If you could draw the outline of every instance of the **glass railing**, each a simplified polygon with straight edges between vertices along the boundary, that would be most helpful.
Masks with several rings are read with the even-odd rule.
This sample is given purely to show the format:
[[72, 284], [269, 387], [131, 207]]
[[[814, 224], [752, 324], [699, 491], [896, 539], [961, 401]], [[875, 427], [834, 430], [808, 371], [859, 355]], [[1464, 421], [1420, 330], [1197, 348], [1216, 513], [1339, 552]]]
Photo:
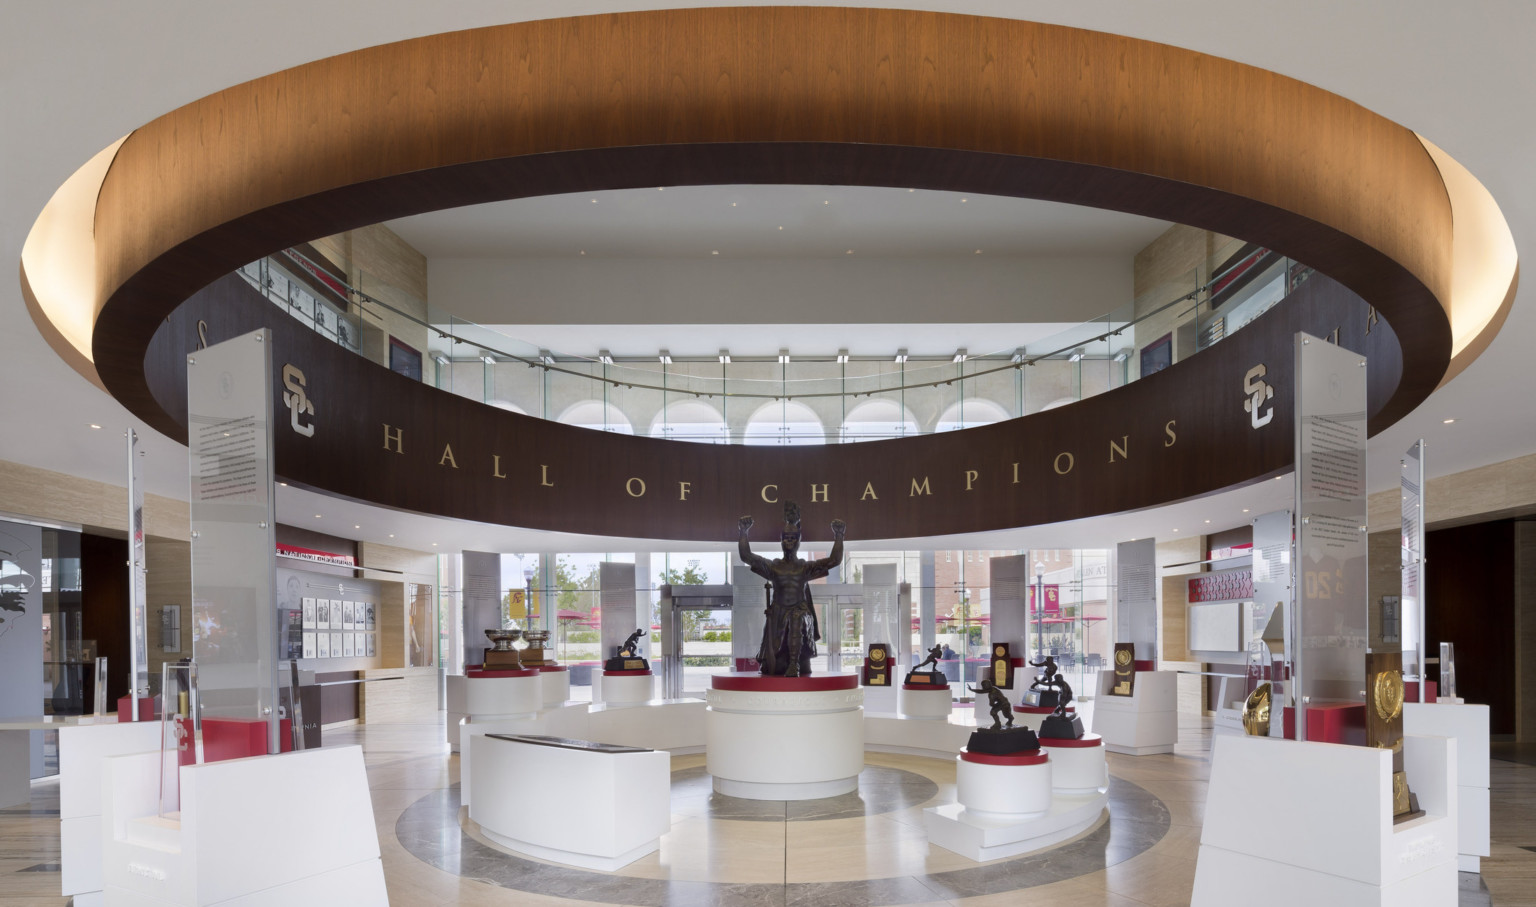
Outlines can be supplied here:
[[914, 326], [913, 347], [874, 358], [830, 350], [758, 356], [670, 356], [664, 349], [646, 359], [574, 354], [537, 347], [493, 326], [477, 324], [431, 306], [409, 293], [356, 272], [350, 282], [333, 266], [291, 249], [247, 265], [237, 272], [281, 309], [330, 340], [393, 371], [502, 409], [598, 430], [707, 443], [788, 445], [846, 443], [931, 433], [989, 424], [1076, 402], [1144, 377], [1222, 340], [1277, 303], [1312, 272], [1266, 249], [1230, 240], [1209, 257], [1212, 265], [1183, 273], [1109, 313], [1079, 324], [1019, 324], [1018, 339], [1000, 350], [941, 352], [921, 349], [920, 326]]

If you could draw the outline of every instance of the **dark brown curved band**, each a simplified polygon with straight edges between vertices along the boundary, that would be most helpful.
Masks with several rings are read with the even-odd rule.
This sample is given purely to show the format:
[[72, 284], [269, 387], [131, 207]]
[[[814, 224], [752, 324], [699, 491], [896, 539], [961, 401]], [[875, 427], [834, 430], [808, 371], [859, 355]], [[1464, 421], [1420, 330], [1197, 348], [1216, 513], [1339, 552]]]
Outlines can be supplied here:
[[[917, 187], [1051, 199], [1180, 221], [1261, 243], [1318, 268], [1343, 286], [1336, 311], [1269, 320], [1247, 331], [1301, 324], [1322, 335], [1373, 305], [1396, 336], [1373, 360], [1372, 433], [1402, 417], [1434, 390], [1449, 361], [1450, 205], [1436, 167], [1414, 134], [1337, 96], [1263, 70], [1151, 42], [1028, 22], [909, 11], [775, 7], [659, 11], [541, 21], [427, 37], [323, 60], [228, 89], [168, 114], [135, 132], [121, 147], [98, 198], [96, 229], [101, 308], [92, 339], [95, 364], [109, 391], [143, 419], [175, 438], [186, 433], [147, 378], [150, 341], [179, 304], [241, 264], [288, 245], [393, 217], [490, 200], [592, 189], [723, 183], [795, 183]], [[1164, 491], [1163, 500], [1217, 488], [1283, 467], [1285, 459], [1239, 456], [1251, 466]], [[1176, 368], [1194, 388], [1226, 388], [1213, 355], [1220, 347]], [[1047, 521], [1016, 512], [998, 513], [949, 532]], [[1089, 513], [1152, 504], [1138, 495], [1088, 506]], [[518, 430], [549, 440], [573, 430], [537, 421]], [[824, 465], [869, 454], [828, 448], [815, 454]], [[896, 456], [926, 457], [922, 441], [899, 441]], [[420, 507], [361, 493], [366, 500], [464, 516], [439, 505]], [[711, 450], [711, 457], [754, 459], [770, 453]], [[938, 531], [915, 522], [880, 538]], [[315, 486], [350, 496], [352, 489], [316, 480]], [[558, 527], [513, 514], [507, 522]]]

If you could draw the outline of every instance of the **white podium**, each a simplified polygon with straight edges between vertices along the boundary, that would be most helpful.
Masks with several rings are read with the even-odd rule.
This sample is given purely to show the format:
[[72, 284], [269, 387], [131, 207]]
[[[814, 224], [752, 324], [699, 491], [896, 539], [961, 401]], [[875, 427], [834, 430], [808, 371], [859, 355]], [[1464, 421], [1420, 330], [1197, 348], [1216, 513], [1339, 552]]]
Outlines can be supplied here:
[[465, 710], [471, 721], [531, 717], [541, 709], [543, 702], [540, 672], [532, 669], [467, 672], [465, 676]]
[[569, 668], [563, 665], [538, 666], [542, 695], [542, 705], [547, 708], [559, 705], [569, 700], [571, 685]]
[[1068, 794], [1091, 794], [1107, 792], [1109, 778], [1102, 736], [1089, 733], [1078, 739], [1040, 738], [1042, 751], [1049, 753], [1053, 767], [1052, 785], [1054, 792]]
[[1091, 722], [1091, 730], [1103, 738], [1105, 748], [1111, 752], [1137, 756], [1173, 752], [1178, 738], [1177, 699], [1177, 673], [1165, 671], [1137, 672], [1132, 697], [1108, 695], [1108, 690], [1114, 685], [1113, 671], [1100, 671], [1099, 687]]
[[1480, 872], [1480, 860], [1490, 854], [1490, 808], [1489, 707], [1485, 705], [1404, 702], [1404, 734], [1449, 737], [1456, 739], [1457, 788], [1458, 868], [1465, 872]]
[[923, 684], [902, 684], [898, 691], [896, 711], [899, 717], [906, 719], [914, 719], [947, 721], [953, 711], [953, 698], [948, 686], [941, 687]]
[[1043, 749], [1004, 756], [963, 751], [957, 758], [957, 802], [924, 808], [924, 828], [931, 843], [978, 862], [1006, 858], [1049, 847], [1080, 834], [1098, 822], [1107, 807], [1107, 793], [1066, 794], [1054, 789], [1056, 753]]
[[[568, 740], [559, 738], [473, 735], [465, 743], [471, 752], [472, 792], [467, 802], [469, 816], [489, 839], [516, 852], [539, 859], [591, 869], [611, 872], [659, 849], [659, 838], [670, 829], [670, 756], [669, 752]], [[548, 784], [552, 778], [580, 779], [574, 784]]]
[[1287, 907], [1297, 904], [1445, 906], [1457, 904], [1456, 815], [1456, 746], [1449, 738], [1405, 736], [1403, 764], [1425, 815], [1396, 825], [1392, 821], [1392, 753], [1385, 749], [1257, 737], [1220, 736], [1213, 738], [1212, 766], [1192, 901], [1198, 907], [1236, 904]]
[[594, 673], [598, 680], [594, 693], [594, 701], [611, 706], [632, 706], [643, 705], [652, 699], [655, 674], [650, 670], [628, 671], [602, 671]]
[[388, 901], [372, 805], [360, 746], [341, 746], [182, 767], [179, 817], [157, 819], [159, 752], [106, 758], [103, 785], [103, 858], [106, 905], [156, 905], [279, 904], [285, 907], [323, 907], [340, 903], [386, 907]]
[[853, 674], [827, 674], [788, 678], [738, 673], [714, 676], [706, 697], [706, 766], [717, 793], [751, 800], [800, 800], [830, 797], [856, 790], [864, 762], [862, 692]]

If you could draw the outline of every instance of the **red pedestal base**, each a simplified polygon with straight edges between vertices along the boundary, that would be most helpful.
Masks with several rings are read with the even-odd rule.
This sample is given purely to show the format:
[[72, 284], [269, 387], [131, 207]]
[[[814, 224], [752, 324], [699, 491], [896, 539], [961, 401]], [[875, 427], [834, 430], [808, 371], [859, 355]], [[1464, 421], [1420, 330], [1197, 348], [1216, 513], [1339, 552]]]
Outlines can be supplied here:
[[[1366, 716], [1364, 703], [1326, 703], [1307, 707], [1307, 741], [1354, 745], [1366, 745]], [[1284, 707], [1284, 736], [1290, 739], [1295, 739], [1294, 708]]]
[[1039, 738], [1042, 748], [1052, 747], [1071, 748], [1081, 748], [1103, 746], [1103, 740], [1100, 735], [1089, 733], [1080, 738], [1053, 738], [1043, 737]]
[[119, 698], [117, 705], [118, 722], [141, 721], [155, 720], [159, 717], [156, 700], [152, 698], [139, 698], [138, 703], [138, 712], [135, 717], [133, 710], [133, 700], [127, 696]]
[[978, 764], [1015, 766], [1028, 765], [1039, 765], [1047, 762], [1049, 757], [1047, 753], [1039, 749], [1010, 754], [973, 753], [967, 748], [962, 748], [960, 752], [960, 760]]
[[730, 691], [782, 692], [807, 691], [849, 690], [858, 688], [859, 677], [854, 674], [825, 674], [795, 677], [768, 676], [746, 673], [733, 673], [713, 676], [712, 687], [717, 690]]
[[618, 671], [602, 670], [602, 676], [650, 676], [654, 673], [650, 670], [626, 670]]
[[532, 668], [499, 670], [486, 670], [478, 665], [466, 665], [465, 676], [469, 678], [491, 678], [530, 677], [537, 676], [541, 671]]

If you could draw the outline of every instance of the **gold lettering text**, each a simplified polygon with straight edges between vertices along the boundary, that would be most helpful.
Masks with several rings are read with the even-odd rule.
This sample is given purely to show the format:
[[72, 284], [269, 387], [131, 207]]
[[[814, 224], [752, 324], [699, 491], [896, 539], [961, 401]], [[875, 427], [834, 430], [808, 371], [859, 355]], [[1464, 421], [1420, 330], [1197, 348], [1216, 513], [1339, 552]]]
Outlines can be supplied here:
[[[641, 497], [645, 494], [646, 486], [643, 480], [637, 477], [629, 479], [626, 483], [626, 490], [629, 495], [636, 498]], [[639, 491], [635, 491], [637, 483]]]
[[811, 486], [811, 502], [829, 502], [829, 483], [818, 485], [813, 483]]
[[445, 445], [445, 449], [439, 463], [440, 466], [446, 463], [454, 468], [457, 468], [456, 460], [451, 449], [451, 445]]
[[1116, 443], [1112, 438], [1110, 441], [1110, 457], [1109, 462], [1114, 463], [1116, 459], [1116, 453], [1123, 459], [1128, 459], [1128, 435], [1122, 437], [1122, 442]]
[[1167, 438], [1164, 443], [1165, 448], [1174, 446], [1176, 442], [1177, 438], [1176, 434], [1174, 430], [1176, 424], [1176, 420], [1171, 420], [1165, 424], [1165, 433]]
[[1013, 476], [1012, 481], [1013, 484], [1019, 484], [1020, 481], [1019, 476], [1019, 463], [1015, 461], [1012, 465]]
[[687, 496], [690, 490], [691, 483], [684, 481], [679, 481], [680, 491], [680, 495], [679, 500], [687, 500]]
[[[1075, 464], [1075, 457], [1069, 452], [1061, 452], [1054, 460], [1053, 467], [1056, 473], [1060, 475], [1065, 475], [1071, 472]], [[1066, 462], [1065, 468], [1061, 465], [1064, 457]]]
[[925, 476], [920, 484], [915, 477], [912, 479], [911, 490], [909, 496], [930, 495], [932, 494], [929, 484], [929, 479]]
[[1374, 306], [1369, 306], [1368, 311], [1365, 334], [1369, 335], [1374, 325], [1378, 324], [1379, 316]]
[[1330, 344], [1338, 345], [1339, 341], [1340, 329], [1339, 327], [1335, 327], [1332, 332], [1330, 332], [1326, 339]]
[[403, 429], [395, 429], [391, 432], [391, 426], [384, 423], [384, 450], [390, 450], [392, 443], [396, 452], [403, 455]]
[[966, 470], [966, 491], [972, 490], [974, 481], [978, 478], [979, 474], [978, 470]]
[[552, 482], [549, 481], [548, 476], [548, 466], [541, 464], [541, 487], [554, 487]]
[[862, 501], [866, 499], [870, 499], [879, 500], [872, 486], [872, 482], [867, 482], [864, 492], [860, 499]]
[[[770, 484], [763, 486], [760, 492], [760, 496], [766, 503], [777, 503], [777, 485]], [[774, 496], [770, 498], [770, 488]]]
[[499, 455], [493, 455], [493, 477], [498, 478], [507, 478], [501, 471], [499, 462], [500, 458]]

